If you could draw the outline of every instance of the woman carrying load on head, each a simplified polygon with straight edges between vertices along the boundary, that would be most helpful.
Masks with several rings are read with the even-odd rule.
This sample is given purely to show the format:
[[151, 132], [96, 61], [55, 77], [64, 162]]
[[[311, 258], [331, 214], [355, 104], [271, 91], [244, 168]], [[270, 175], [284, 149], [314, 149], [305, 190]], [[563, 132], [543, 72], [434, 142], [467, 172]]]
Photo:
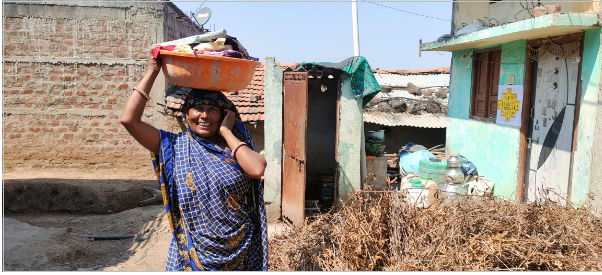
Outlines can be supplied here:
[[173, 233], [166, 270], [267, 270], [267, 232], [262, 176], [266, 167], [265, 158], [254, 151], [254, 144], [250, 134], [242, 122], [235, 106], [220, 91], [192, 90], [185, 102], [182, 115], [187, 131], [176, 134], [157, 129], [141, 120], [151, 87], [161, 69], [160, 59], [154, 59], [149, 53], [148, 70], [142, 80], [133, 90], [124, 108], [121, 121], [129, 133], [142, 145], [150, 151], [156, 174], [159, 181], [168, 218]]

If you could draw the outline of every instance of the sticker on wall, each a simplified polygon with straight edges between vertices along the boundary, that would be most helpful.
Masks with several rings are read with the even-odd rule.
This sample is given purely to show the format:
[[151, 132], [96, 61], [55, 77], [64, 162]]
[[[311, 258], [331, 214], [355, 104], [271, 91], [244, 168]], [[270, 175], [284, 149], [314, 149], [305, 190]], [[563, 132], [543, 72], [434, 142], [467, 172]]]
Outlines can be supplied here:
[[522, 118], [522, 112], [523, 86], [521, 85], [498, 85], [498, 105], [496, 123], [503, 124], [520, 127]]
[[580, 57], [573, 57], [572, 59], [572, 63], [579, 63], [580, 61]]

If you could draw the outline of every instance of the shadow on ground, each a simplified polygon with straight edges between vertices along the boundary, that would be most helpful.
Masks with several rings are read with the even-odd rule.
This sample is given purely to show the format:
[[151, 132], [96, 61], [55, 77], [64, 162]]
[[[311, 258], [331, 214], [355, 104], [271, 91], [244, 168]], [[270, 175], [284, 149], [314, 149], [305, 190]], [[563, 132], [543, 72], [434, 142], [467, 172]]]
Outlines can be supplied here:
[[158, 187], [157, 180], [152, 180], [88, 179], [35, 178], [37, 179], [8, 179], [4, 181], [4, 212], [21, 213], [27, 212], [40, 213], [46, 212], [55, 213], [78, 213], [83, 214], [94, 213], [98, 214], [122, 211], [140, 206], [139, 202], [152, 197], [150, 193], [144, 191], [142, 187]]

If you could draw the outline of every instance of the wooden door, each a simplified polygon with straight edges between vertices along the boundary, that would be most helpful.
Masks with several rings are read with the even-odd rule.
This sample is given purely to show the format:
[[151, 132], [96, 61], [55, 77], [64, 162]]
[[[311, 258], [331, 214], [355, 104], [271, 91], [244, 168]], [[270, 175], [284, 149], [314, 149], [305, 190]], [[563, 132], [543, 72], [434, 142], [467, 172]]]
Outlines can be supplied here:
[[306, 161], [306, 147], [308, 98], [308, 72], [284, 72], [284, 83], [283, 87], [284, 91], [283, 110], [283, 167], [282, 190], [282, 214], [283, 220], [296, 226], [303, 224], [305, 216]]
[[534, 67], [535, 93], [531, 98], [530, 123], [529, 135], [531, 140], [528, 144], [527, 153], [526, 182], [527, 200], [531, 202], [546, 196], [553, 200], [565, 203], [560, 197], [567, 198], [570, 178], [571, 160], [576, 109], [577, 89], [580, 62], [579, 57], [581, 53], [577, 52], [566, 58], [560, 58], [547, 54], [541, 57]]

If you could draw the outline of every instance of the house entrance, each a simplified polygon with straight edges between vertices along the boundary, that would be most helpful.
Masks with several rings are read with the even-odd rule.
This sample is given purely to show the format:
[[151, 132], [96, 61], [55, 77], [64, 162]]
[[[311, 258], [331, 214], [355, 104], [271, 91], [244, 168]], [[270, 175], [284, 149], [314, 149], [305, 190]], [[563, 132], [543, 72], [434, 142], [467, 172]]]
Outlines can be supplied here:
[[333, 74], [318, 75], [311, 72], [284, 72], [283, 99], [283, 162], [282, 195], [282, 217], [284, 221], [296, 225], [303, 224], [306, 210], [314, 211], [331, 207], [336, 195], [337, 186], [336, 182], [337, 122], [339, 106], [340, 86], [339, 78]]
[[[560, 197], [569, 197], [572, 162], [573, 143], [575, 124], [577, 114], [576, 111], [580, 64], [580, 41], [570, 43], [547, 45], [541, 46], [533, 65], [530, 114], [529, 121], [525, 176], [526, 200], [532, 202], [546, 196], [555, 201], [564, 202]], [[560, 57], [554, 55], [549, 50], [545, 51], [541, 48], [561, 46], [565, 54]], [[547, 43], [553, 43], [549, 39]], [[567, 53], [570, 49], [573, 53]]]

